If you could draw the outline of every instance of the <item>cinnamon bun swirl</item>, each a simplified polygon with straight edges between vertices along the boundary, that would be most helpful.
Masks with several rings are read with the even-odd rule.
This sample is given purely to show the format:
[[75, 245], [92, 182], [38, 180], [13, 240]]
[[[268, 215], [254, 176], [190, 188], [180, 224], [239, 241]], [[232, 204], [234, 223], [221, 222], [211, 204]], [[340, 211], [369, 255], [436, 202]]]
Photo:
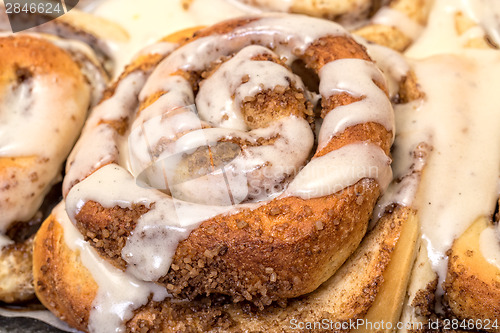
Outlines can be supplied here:
[[[52, 270], [45, 242], [59, 242], [73, 231], [53, 232], [64, 218], [64, 206], [49, 219], [35, 246], [36, 291], [44, 304], [79, 328], [93, 330], [107, 318], [105, 305], [98, 305], [104, 312], [91, 314], [88, 305], [93, 302], [109, 302], [108, 295], [117, 293], [103, 286], [96, 267], [139, 281], [139, 292], [122, 297], [140, 297], [127, 308], [127, 318], [131, 319], [133, 309], [145, 304], [150, 296], [158, 302], [170, 295], [192, 299], [206, 295], [223, 295], [234, 302], [249, 301], [260, 307], [309, 293], [334, 274], [361, 242], [376, 201], [392, 179], [389, 152], [393, 138], [393, 115], [383, 76], [364, 50], [344, 29], [332, 22], [295, 15], [272, 15], [230, 20], [185, 36], [175, 35], [147, 49], [129, 66], [95, 109], [69, 159], [64, 184], [65, 208], [70, 218], [92, 250], [87, 254], [105, 266], [77, 268], [75, 280], [87, 287], [80, 309], [70, 310], [73, 305], [63, 300], [63, 288], [70, 292], [73, 284]], [[292, 70], [293, 64], [301, 63], [319, 78], [318, 94], [308, 88]], [[58, 245], [67, 260], [78, 254]]]

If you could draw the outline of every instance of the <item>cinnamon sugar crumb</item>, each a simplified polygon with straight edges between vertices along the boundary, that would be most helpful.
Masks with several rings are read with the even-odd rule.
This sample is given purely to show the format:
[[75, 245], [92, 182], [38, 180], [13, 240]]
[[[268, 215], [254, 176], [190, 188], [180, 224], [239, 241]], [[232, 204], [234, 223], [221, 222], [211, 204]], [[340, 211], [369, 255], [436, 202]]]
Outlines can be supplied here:
[[323, 222], [318, 220], [319, 221], [316, 221], [315, 225], [317, 230], [319, 231], [324, 229], [324, 225]]

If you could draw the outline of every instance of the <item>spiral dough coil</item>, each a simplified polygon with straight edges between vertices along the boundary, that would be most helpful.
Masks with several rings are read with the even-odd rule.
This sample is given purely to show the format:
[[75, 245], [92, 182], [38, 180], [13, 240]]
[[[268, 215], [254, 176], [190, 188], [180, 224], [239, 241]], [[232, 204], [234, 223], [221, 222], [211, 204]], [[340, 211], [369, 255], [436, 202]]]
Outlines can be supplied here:
[[[143, 51], [126, 70], [94, 111], [69, 159], [64, 186], [67, 214], [84, 238], [107, 263], [122, 271], [134, 281], [140, 281], [156, 301], [169, 295], [192, 298], [207, 294], [226, 294], [235, 301], [250, 300], [259, 306], [309, 293], [331, 276], [357, 247], [364, 235], [376, 200], [392, 178], [389, 153], [393, 138], [393, 115], [383, 76], [360, 45], [335, 23], [297, 15], [274, 15], [231, 20], [198, 31], [190, 37], [171, 37]], [[290, 69], [299, 61], [319, 77], [319, 94], [308, 90], [302, 79]], [[89, 320], [96, 324], [108, 315], [96, 314]], [[320, 97], [322, 110], [313, 110]], [[39, 290], [40, 298], [52, 297]], [[93, 301], [104, 300], [100, 293]], [[44, 261], [42, 252], [36, 261]], [[102, 281], [103, 277], [94, 276], [95, 281]]]

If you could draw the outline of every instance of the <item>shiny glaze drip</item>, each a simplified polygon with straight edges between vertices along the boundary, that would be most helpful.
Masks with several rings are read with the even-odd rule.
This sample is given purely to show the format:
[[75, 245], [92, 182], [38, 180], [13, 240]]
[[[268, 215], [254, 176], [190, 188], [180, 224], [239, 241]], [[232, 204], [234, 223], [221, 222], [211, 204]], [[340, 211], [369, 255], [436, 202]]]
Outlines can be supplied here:
[[340, 148], [320, 157], [312, 159], [301, 171], [292, 182], [286, 191], [284, 195], [296, 196], [307, 199], [328, 195], [339, 191], [357, 183], [360, 179], [367, 178], [375, 179], [379, 184], [383, 192], [392, 179], [392, 172], [390, 166], [391, 161], [379, 147], [375, 145], [364, 143], [353, 143]]
[[[416, 42], [406, 53], [417, 76], [420, 89], [425, 93], [424, 99], [396, 106], [395, 111], [398, 131], [393, 155], [396, 178], [403, 175], [412, 165], [411, 153], [419, 142], [426, 142], [434, 148], [422, 173], [422, 181], [414, 205], [418, 210], [423, 238], [427, 240], [429, 257], [442, 282], [446, 275], [447, 260], [446, 251], [451, 247], [453, 240], [460, 236], [478, 216], [491, 216], [499, 196], [497, 184], [500, 174], [500, 104], [498, 100], [496, 87], [500, 86], [500, 52], [492, 49], [471, 49], [466, 47], [468, 40], [477, 36], [479, 25], [459, 36], [455, 28], [455, 15], [459, 12], [465, 13], [464, 2], [440, 0], [435, 2], [427, 28]], [[469, 2], [479, 4], [479, 0]]]
[[376, 84], [376, 82], [385, 85], [385, 78], [374, 63], [356, 59], [342, 59], [326, 64], [321, 70], [319, 74], [321, 81], [319, 88], [321, 95], [325, 98], [344, 92], [348, 92], [351, 95], [362, 100], [347, 105], [338, 107], [333, 111], [328, 113], [323, 122], [319, 135], [318, 149], [322, 149], [329, 142], [332, 137], [341, 133], [348, 127], [365, 122], [373, 122], [381, 124], [389, 131], [394, 132], [394, 115], [392, 111], [392, 106], [386, 95]]
[[64, 240], [69, 249], [79, 252], [79, 257], [82, 263], [89, 271], [95, 281], [99, 286], [97, 294], [93, 302], [93, 308], [91, 316], [89, 318], [89, 331], [94, 332], [125, 332], [124, 323], [133, 316], [134, 310], [147, 303], [150, 297], [155, 301], [161, 301], [170, 296], [165, 288], [154, 283], [144, 282], [137, 279], [116, 268], [106, 261], [102, 259], [96, 251], [85, 241], [80, 233], [71, 222], [65, 210], [64, 200], [54, 209], [52, 213], [57, 221], [64, 228]]

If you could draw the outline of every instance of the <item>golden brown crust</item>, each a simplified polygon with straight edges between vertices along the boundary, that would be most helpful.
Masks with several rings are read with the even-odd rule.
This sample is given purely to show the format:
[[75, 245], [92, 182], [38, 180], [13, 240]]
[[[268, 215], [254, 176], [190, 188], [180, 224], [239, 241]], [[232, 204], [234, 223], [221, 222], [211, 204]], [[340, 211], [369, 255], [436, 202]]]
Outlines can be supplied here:
[[316, 152], [315, 156], [318, 157], [322, 156], [333, 150], [337, 149], [347, 144], [357, 142], [368, 142], [379, 146], [389, 155], [391, 144], [392, 133], [387, 131], [383, 126], [377, 123], [369, 122], [365, 122], [367, 123], [352, 126], [349, 130], [338, 135], [326, 145], [324, 149]]
[[272, 121], [292, 115], [303, 118], [308, 115], [313, 116], [312, 105], [306, 98], [302, 89], [298, 89], [293, 85], [289, 87], [278, 87], [273, 90], [269, 90], [259, 93], [255, 97], [249, 98], [242, 103], [241, 109], [245, 122], [250, 129], [254, 129], [268, 126]]
[[419, 24], [424, 25], [426, 24], [432, 2], [425, 0], [392, 0], [389, 5], [392, 9], [400, 11]]
[[64, 230], [52, 214], [43, 224], [35, 237], [33, 259], [33, 272], [37, 297], [53, 313], [73, 327], [82, 330], [86, 330], [87, 323], [93, 300], [97, 293], [97, 285], [88, 271], [82, 264], [78, 252], [72, 251], [68, 248], [64, 239]]
[[357, 30], [356, 33], [364, 38], [369, 41], [379, 45], [385, 46], [398, 51], [403, 51], [414, 41], [402, 32], [396, 27], [378, 24], [371, 24], [373, 25], [366, 26]]
[[[479, 240], [482, 231], [487, 228], [489, 223], [486, 218], [480, 218], [460, 237], [455, 241], [449, 255], [448, 271], [445, 283], [445, 289], [447, 297], [448, 305], [454, 315], [461, 319], [488, 320], [492, 321], [496, 320], [500, 321], [500, 269], [494, 265], [486, 261], [481, 252]], [[493, 329], [494, 332], [500, 332], [500, 329]]]
[[414, 72], [410, 70], [402, 80], [401, 79], [398, 98], [398, 102], [403, 103], [407, 103], [416, 100], [425, 98], [425, 93], [422, 91], [417, 78]]
[[38, 38], [27, 35], [21, 36], [11, 36], [0, 38], [0, 47], [2, 54], [0, 61], [0, 68], [2, 68], [0, 75], [0, 82], [2, 85], [11, 83], [17, 80], [27, 79], [31, 76], [51, 74], [71, 78], [77, 80], [83, 80], [80, 70], [68, 53], [60, 48], [42, 38]]
[[[373, 303], [363, 319], [371, 323], [379, 322], [392, 323], [392, 327], [396, 327], [400, 320], [403, 304], [410, 278], [411, 272], [417, 253], [418, 248], [417, 245], [420, 234], [420, 228], [418, 219], [415, 212], [410, 211], [402, 226], [401, 233], [391, 257], [390, 262], [384, 271], [383, 276], [383, 281]], [[371, 327], [367, 326], [366, 327], [358, 328], [357, 332], [372, 332]], [[405, 211], [406, 208], [395, 208], [399, 211]], [[400, 212], [392, 215], [400, 214]]]
[[[275, 305], [259, 312], [249, 303], [233, 303], [222, 297], [214, 297], [193, 301], [178, 301], [150, 302], [135, 312], [134, 316], [127, 324], [127, 331], [184, 332], [200, 332], [204, 331], [223, 332], [259, 331], [278, 332], [291, 329], [291, 320], [315, 322], [326, 319], [335, 323], [362, 318], [367, 312], [379, 291], [386, 268], [391, 259], [391, 255], [401, 234], [403, 226], [410, 218], [414, 218], [414, 212], [407, 208], [398, 207], [390, 214], [382, 218], [375, 228], [369, 233], [360, 246], [336, 274], [311, 294], [295, 299], [289, 300], [285, 308]], [[71, 250], [64, 240], [64, 230], [53, 215], [44, 222], [35, 240], [34, 265], [37, 295], [44, 305], [72, 326], [83, 331], [87, 331], [88, 319], [93, 300], [97, 292], [97, 286], [89, 272], [81, 262], [78, 253]]]
[[[294, 197], [272, 202], [255, 210], [247, 210], [232, 216], [219, 216], [206, 221], [179, 244], [170, 272], [161, 280], [172, 293], [191, 298], [206, 292], [240, 295], [240, 300], [251, 295], [260, 296], [262, 304], [269, 304], [272, 300], [294, 297], [313, 290], [331, 275], [354, 250], [365, 233], [368, 220], [379, 190], [373, 181], [363, 181], [346, 189], [339, 195], [305, 200]], [[137, 220], [145, 211], [143, 206], [131, 210], [118, 208], [106, 209], [93, 201], [83, 206], [76, 218], [81, 232], [101, 254], [112, 260], [114, 264], [124, 269], [126, 264], [121, 258], [121, 249], [125, 244], [126, 238], [134, 228]], [[356, 207], [351, 214], [342, 214], [345, 207]], [[333, 246], [336, 250], [335, 256], [327, 250]], [[216, 277], [208, 278], [214, 270], [218, 272]], [[174, 287], [189, 283], [189, 288]], [[312, 269], [319, 266], [328, 267], [324, 270]], [[268, 267], [274, 267], [271, 272]]]

